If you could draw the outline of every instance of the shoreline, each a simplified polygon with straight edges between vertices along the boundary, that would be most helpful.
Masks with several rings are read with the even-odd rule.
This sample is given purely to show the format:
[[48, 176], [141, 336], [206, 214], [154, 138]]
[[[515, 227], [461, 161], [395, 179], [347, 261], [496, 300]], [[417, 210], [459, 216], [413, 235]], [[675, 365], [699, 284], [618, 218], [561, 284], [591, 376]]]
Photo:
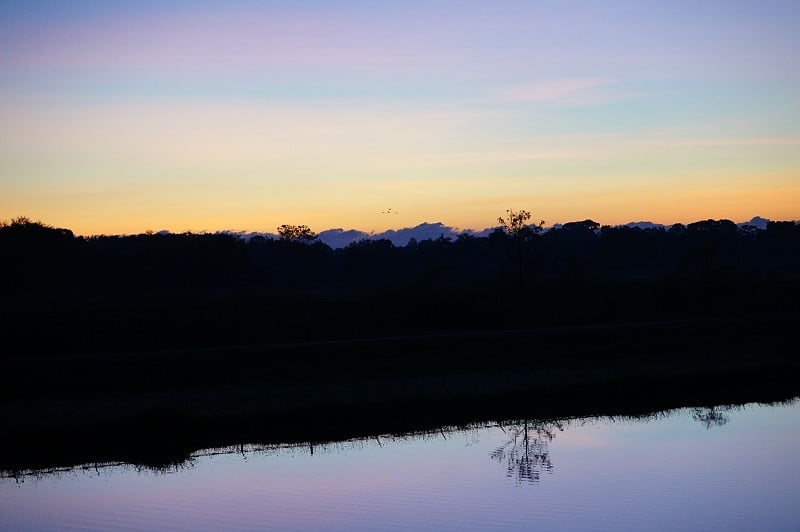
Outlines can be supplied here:
[[283, 345], [252, 351], [205, 350], [164, 354], [111, 356], [101, 363], [102, 356], [49, 358], [43, 368], [41, 357], [0, 360], [0, 366], [9, 379], [0, 402], [0, 421], [11, 437], [0, 443], [0, 470], [11, 471], [105, 461], [120, 461], [150, 465], [180, 462], [198, 449], [245, 443], [320, 442], [501, 419], [548, 418], [649, 412], [662, 409], [707, 404], [780, 401], [800, 395], [800, 355], [796, 346], [798, 316], [781, 318], [625, 324], [617, 327], [584, 327], [361, 340], [346, 342]]

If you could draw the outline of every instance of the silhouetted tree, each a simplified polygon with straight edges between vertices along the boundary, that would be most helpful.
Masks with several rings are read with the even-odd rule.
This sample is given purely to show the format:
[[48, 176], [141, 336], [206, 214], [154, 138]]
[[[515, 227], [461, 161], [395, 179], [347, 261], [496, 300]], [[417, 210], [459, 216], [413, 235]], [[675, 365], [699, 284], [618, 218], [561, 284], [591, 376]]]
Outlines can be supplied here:
[[84, 241], [75, 237], [70, 229], [58, 228], [21, 216], [0, 224], [0, 286], [7, 284], [8, 288], [16, 291], [47, 290], [54, 285], [69, 283], [72, 274], [79, 270], [77, 263], [80, 259]]
[[592, 220], [587, 220], [565, 223], [560, 229], [547, 233], [548, 238], [557, 248], [556, 252], [560, 259], [562, 270], [575, 279], [583, 279], [596, 266], [594, 258], [595, 251], [600, 241], [600, 224]]
[[685, 238], [688, 246], [688, 258], [694, 265], [696, 270], [706, 277], [711, 275], [712, 270], [720, 268], [724, 251], [730, 251], [737, 235], [737, 227], [735, 223], [727, 219], [717, 220], [710, 219], [691, 223], [687, 226]]
[[506, 217], [498, 217], [502, 232], [510, 238], [510, 245], [507, 249], [507, 254], [514, 264], [517, 274], [520, 297], [525, 291], [525, 276], [531, 257], [531, 245], [537, 235], [542, 231], [544, 224], [543, 220], [536, 224], [527, 224], [531, 217], [531, 212], [523, 210], [517, 211], [508, 208]]
[[317, 239], [317, 234], [312, 231], [307, 225], [301, 225], [297, 226], [295, 225], [283, 224], [277, 228], [280, 239], [285, 241], [309, 243]]
[[568, 231], [572, 231], [595, 232], [600, 228], [600, 224], [590, 219], [585, 219], [587, 220], [566, 223], [562, 226], [562, 230]]
[[686, 231], [686, 226], [680, 223], [677, 223], [670, 226], [668, 232], [670, 234], [679, 236], [684, 234]]
[[529, 224], [527, 223], [531, 216], [531, 212], [523, 210], [517, 211], [508, 208], [506, 218], [498, 217], [498, 221], [501, 225], [506, 234], [515, 238], [520, 238], [524, 239], [540, 232], [545, 224], [544, 219], [537, 224]]

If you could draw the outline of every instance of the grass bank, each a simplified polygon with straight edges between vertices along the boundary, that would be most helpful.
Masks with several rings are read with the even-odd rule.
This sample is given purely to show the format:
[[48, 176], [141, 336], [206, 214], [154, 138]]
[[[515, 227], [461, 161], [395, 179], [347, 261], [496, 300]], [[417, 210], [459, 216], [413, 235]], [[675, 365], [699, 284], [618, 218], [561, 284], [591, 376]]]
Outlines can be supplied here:
[[634, 414], [682, 406], [781, 400], [800, 394], [800, 356], [797, 339], [800, 315], [784, 315], [742, 319], [679, 321], [469, 333], [158, 352], [26, 357], [0, 359], [0, 369], [6, 383], [0, 396], [0, 420], [8, 435], [0, 444], [0, 469], [7, 471], [120, 460], [154, 465], [183, 459], [196, 449], [244, 443], [322, 442], [383, 433], [398, 433], [495, 419], [572, 417], [581, 415]]

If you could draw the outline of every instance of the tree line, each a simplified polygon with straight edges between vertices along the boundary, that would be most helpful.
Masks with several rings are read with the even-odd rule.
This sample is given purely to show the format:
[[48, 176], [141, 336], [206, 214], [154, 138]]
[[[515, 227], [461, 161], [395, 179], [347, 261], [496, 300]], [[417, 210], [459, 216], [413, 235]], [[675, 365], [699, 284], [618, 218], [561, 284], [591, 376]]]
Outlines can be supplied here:
[[197, 346], [261, 343], [472, 330], [795, 312], [800, 311], [800, 226], [792, 222], [770, 222], [764, 231], [720, 219], [653, 229], [603, 226], [591, 220], [577, 221], [544, 232], [543, 223], [529, 224], [530, 212], [509, 210], [497, 229], [485, 238], [464, 233], [454, 239], [443, 237], [396, 246], [389, 240], [362, 240], [336, 250], [319, 241], [308, 226], [281, 225], [278, 238], [255, 237], [245, 240], [235, 235], [195, 233], [79, 237], [68, 230], [21, 218], [0, 224], [0, 328], [8, 353], [42, 353], [139, 350]]

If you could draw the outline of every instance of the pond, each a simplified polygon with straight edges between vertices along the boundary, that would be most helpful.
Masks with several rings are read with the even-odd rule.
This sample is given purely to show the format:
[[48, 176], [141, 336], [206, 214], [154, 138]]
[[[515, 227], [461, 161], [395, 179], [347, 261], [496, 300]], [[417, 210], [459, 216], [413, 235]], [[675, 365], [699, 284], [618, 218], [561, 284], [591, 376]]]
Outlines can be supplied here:
[[123, 464], [99, 464], [5, 477], [0, 483], [0, 530], [93, 530], [128, 529], [191, 530], [657, 530], [800, 530], [800, 402], [795, 400], [778, 404], [679, 409], [640, 417], [505, 421], [398, 436], [385, 435], [367, 439], [316, 445], [248, 445], [195, 452], [187, 463], [158, 470]]

